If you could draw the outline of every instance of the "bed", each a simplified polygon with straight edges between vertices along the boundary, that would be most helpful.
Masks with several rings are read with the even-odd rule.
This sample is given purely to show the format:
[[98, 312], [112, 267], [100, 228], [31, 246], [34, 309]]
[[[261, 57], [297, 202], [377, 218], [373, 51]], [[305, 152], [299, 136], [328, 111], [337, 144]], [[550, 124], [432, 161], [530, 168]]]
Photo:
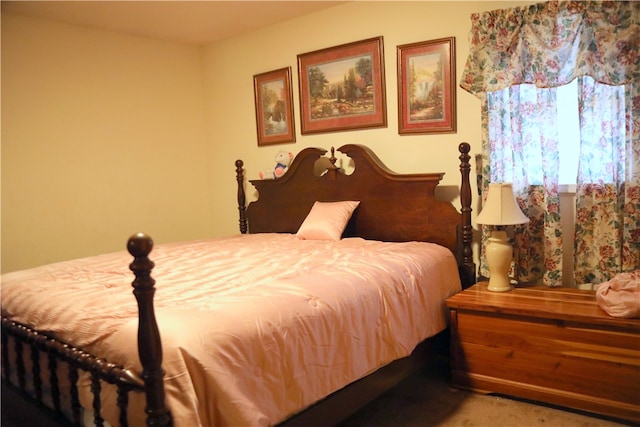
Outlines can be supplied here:
[[[221, 239], [154, 245], [151, 237], [136, 233], [127, 242], [128, 255], [124, 251], [5, 274], [2, 278], [2, 385], [73, 423], [128, 425], [224, 426], [229, 425], [330, 425], [344, 418], [424, 364], [429, 344], [446, 330], [447, 315], [443, 300], [474, 282], [468, 143], [459, 145], [461, 184], [449, 198], [459, 197], [461, 209], [435, 195], [444, 173], [394, 174], [365, 146], [349, 144], [338, 149], [354, 167], [350, 174], [337, 165], [336, 151], [308, 147], [297, 154], [284, 176], [276, 180], [251, 180], [258, 197], [248, 205], [243, 161], [235, 161], [240, 234]], [[132, 299], [130, 270], [135, 274]]]

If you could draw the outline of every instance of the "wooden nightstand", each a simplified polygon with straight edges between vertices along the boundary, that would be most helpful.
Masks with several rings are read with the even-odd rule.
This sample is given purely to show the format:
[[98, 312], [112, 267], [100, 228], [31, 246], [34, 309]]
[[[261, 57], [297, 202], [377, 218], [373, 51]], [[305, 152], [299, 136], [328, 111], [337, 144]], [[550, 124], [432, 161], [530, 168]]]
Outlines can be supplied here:
[[610, 317], [598, 307], [594, 292], [575, 289], [538, 287], [519, 288], [503, 293], [488, 292], [486, 282], [481, 282], [447, 300], [447, 305], [451, 310], [451, 356], [452, 382], [455, 387], [488, 393], [499, 393], [569, 407], [633, 421], [640, 422], [640, 319], [623, 319]]

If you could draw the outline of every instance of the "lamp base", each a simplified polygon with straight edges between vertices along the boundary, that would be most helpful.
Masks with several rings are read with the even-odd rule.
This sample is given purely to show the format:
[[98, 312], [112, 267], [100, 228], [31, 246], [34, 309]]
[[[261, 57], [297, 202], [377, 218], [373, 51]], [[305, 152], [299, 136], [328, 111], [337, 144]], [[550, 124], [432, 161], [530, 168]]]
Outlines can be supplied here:
[[488, 240], [489, 241], [486, 247], [486, 257], [490, 273], [489, 282], [487, 289], [494, 292], [504, 292], [509, 291], [513, 288], [511, 285], [508, 273], [513, 254], [513, 250], [507, 238], [506, 232], [502, 230], [493, 230]]
[[489, 291], [496, 292], [504, 292], [509, 291], [513, 289], [513, 286], [509, 284], [505, 286], [505, 285], [501, 283], [499, 284], [491, 283], [491, 279], [487, 288]]

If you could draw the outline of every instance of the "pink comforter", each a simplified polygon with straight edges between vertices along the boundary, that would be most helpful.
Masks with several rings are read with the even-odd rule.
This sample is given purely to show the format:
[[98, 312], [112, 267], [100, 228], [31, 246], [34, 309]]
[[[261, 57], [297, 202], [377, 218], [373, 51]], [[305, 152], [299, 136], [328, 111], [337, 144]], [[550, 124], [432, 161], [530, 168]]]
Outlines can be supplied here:
[[[263, 426], [275, 424], [351, 382], [396, 359], [407, 356], [420, 341], [445, 329], [447, 318], [443, 300], [461, 290], [455, 259], [449, 250], [431, 243], [387, 243], [351, 238], [335, 242], [299, 240], [288, 234], [255, 234], [208, 241], [160, 245], [150, 254], [156, 265], [152, 276], [157, 280], [155, 306], [163, 343], [167, 400], [177, 426]], [[116, 363], [140, 369], [136, 348], [137, 306], [131, 291], [132, 273], [127, 269], [132, 257], [122, 252], [60, 263], [2, 275], [2, 314], [42, 331], [56, 331], [56, 337]], [[131, 411], [132, 425], [144, 425], [142, 411]], [[142, 395], [132, 396], [132, 405], [143, 405]], [[111, 417], [113, 408], [106, 406], [104, 416]]]

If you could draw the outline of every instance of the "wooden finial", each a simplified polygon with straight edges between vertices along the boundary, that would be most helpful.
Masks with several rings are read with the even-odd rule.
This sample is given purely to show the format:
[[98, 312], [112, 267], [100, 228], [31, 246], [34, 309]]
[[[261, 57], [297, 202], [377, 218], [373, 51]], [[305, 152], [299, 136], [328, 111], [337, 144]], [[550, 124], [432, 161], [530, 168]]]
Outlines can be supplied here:
[[330, 162], [333, 168], [336, 169], [335, 162], [336, 164], [337, 159], [335, 156], [335, 149], [332, 145], [330, 152], [331, 150], [331, 156], [329, 159]]
[[149, 255], [154, 245], [153, 241], [150, 236], [143, 233], [138, 233], [131, 236], [127, 243], [127, 248], [129, 252], [134, 258], [138, 258], [145, 257]]
[[335, 148], [332, 146], [330, 150], [331, 154], [329, 161], [331, 165], [327, 167], [327, 171], [333, 181], [336, 177], [336, 175], [339, 170], [339, 166], [336, 166], [337, 159], [335, 156]]

